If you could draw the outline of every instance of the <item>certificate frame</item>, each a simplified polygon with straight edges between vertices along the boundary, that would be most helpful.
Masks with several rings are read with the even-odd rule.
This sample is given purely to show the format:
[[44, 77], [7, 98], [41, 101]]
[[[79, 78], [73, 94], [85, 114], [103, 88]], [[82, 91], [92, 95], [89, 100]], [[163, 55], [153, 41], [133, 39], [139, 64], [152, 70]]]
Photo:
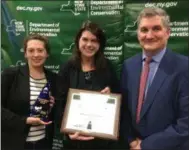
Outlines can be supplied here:
[[[121, 98], [121, 94], [114, 93], [104, 94], [101, 93], [96, 91], [83, 90], [70, 88], [68, 94], [66, 106], [64, 111], [61, 125], [60, 132], [62, 133], [66, 133], [70, 134], [71, 133], [80, 132], [81, 135], [91, 136], [104, 139], [118, 140], [119, 134], [120, 116]], [[78, 97], [74, 95], [77, 95], [83, 95], [82, 94], [84, 95], [88, 94], [94, 97], [95, 96], [99, 96], [106, 99], [106, 97], [109, 98], [104, 106], [107, 105], [108, 108], [112, 108], [108, 110], [113, 110], [113, 115], [112, 116], [108, 116], [106, 117], [106, 115], [112, 115], [110, 114], [112, 113], [109, 114], [105, 112], [104, 114], [107, 114], [104, 116], [102, 115], [101, 117], [111, 118], [113, 117], [113, 120], [109, 119], [108, 122], [112, 123], [107, 125], [109, 126], [109, 129], [112, 131], [110, 132], [105, 132], [103, 129], [99, 131], [95, 130], [97, 131], [88, 128], [90, 126], [91, 121], [88, 122], [88, 123], [87, 129], [83, 129], [79, 127], [75, 128], [75, 124], [73, 129], [73, 127], [68, 127], [68, 122], [71, 118], [71, 115], [75, 109], [73, 110], [73, 101], [79, 104], [80, 102], [79, 103], [75, 101], [74, 96], [75, 96], [76, 99]], [[72, 115], [72, 121], [73, 119], [73, 118], [77, 118], [76, 121], [73, 122], [77, 124], [78, 116], [73, 117], [75, 115]], [[100, 122], [98, 123], [94, 121], [97, 124], [102, 124], [105, 122]], [[98, 103], [99, 106], [97, 106], [98, 109], [98, 107], [102, 106], [101, 108], [103, 108], [103, 106]], [[81, 114], [81, 112], [75, 113], [74, 111], [74, 114]], [[83, 96], [78, 96], [80, 101], [80, 97], [82, 97]], [[84, 103], [85, 105], [88, 103]], [[90, 114], [89, 117], [87, 118], [90, 118]], [[109, 104], [114, 104], [112, 105]]]

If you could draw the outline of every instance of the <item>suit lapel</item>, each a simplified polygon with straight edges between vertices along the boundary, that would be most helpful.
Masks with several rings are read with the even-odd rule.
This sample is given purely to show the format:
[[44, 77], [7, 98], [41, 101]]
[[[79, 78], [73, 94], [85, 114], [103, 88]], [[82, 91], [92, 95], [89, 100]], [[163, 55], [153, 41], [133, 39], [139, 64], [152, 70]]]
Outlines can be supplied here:
[[28, 111], [30, 109], [29, 105], [30, 105], [29, 101], [30, 103], [30, 92], [29, 77], [30, 77], [29, 74], [29, 70], [28, 65], [25, 66], [21, 66], [20, 69], [21, 74], [22, 78], [21, 76], [22, 80], [21, 79], [20, 84], [22, 87], [23, 92], [22, 93], [22, 98], [25, 102], [26, 99], [28, 105], [27, 109], [28, 107]]
[[73, 70], [71, 70], [70, 75], [70, 82], [69, 80], [70, 84], [70, 88], [76, 88], [74, 89], [79, 88], [79, 81], [81, 73], [80, 72], [78, 68], [73, 68]]
[[[136, 59], [138, 61], [136, 61], [134, 66], [130, 66], [132, 67], [131, 70], [133, 70], [134, 67], [135, 71], [134, 73], [133, 71], [131, 72], [132, 74], [131, 73], [132, 79], [132, 92], [133, 90], [132, 94], [132, 98], [133, 97], [131, 102], [132, 104], [132, 113], [136, 119], [136, 111], [138, 102], [139, 86], [140, 82], [140, 78], [142, 66], [142, 55], [138, 55]], [[127, 85], [130, 86], [131, 86], [131, 85]]]
[[141, 116], [140, 117], [142, 118], [148, 109], [149, 107], [153, 102], [155, 98], [155, 96], [157, 92], [161, 87], [167, 76], [167, 75], [163, 70], [159, 69], [158, 69], [156, 73], [155, 77], [150, 88], [149, 88], [147, 96], [143, 106], [142, 107], [141, 114], [140, 114]]
[[171, 63], [169, 57], [170, 59], [169, 55], [170, 57], [170, 52], [168, 49], [161, 61], [159, 66], [152, 83], [147, 93], [147, 96], [143, 106], [142, 107], [141, 113], [140, 114], [140, 118], [142, 118], [145, 114], [150, 106], [153, 102], [158, 91], [160, 89], [164, 82], [167, 76], [168, 76], [166, 72], [169, 70], [171, 65], [168, 65]]
[[47, 69], [44, 68], [44, 71], [47, 82], [49, 82], [51, 85], [52, 81], [51, 82], [52, 78], [52, 77], [50, 73]]

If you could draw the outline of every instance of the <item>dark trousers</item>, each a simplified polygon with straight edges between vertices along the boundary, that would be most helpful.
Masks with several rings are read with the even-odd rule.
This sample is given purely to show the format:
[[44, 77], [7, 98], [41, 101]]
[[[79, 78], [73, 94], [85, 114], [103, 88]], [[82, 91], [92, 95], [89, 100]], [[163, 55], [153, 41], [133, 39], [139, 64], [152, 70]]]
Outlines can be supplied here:
[[51, 145], [48, 140], [44, 138], [45, 139], [38, 140], [40, 141], [29, 142], [25, 142], [25, 146], [24, 147], [25, 150], [51, 150], [52, 149]]

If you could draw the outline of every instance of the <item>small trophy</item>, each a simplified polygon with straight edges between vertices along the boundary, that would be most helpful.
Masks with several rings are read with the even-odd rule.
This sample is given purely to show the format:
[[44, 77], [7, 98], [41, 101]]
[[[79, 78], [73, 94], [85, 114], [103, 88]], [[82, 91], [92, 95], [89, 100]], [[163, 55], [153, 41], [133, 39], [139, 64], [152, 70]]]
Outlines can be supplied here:
[[47, 82], [45, 86], [44, 86], [37, 99], [33, 106], [33, 108], [32, 108], [30, 116], [34, 117], [38, 117], [42, 120], [46, 122], [50, 121], [47, 119], [49, 119], [48, 117], [50, 110], [50, 83]]

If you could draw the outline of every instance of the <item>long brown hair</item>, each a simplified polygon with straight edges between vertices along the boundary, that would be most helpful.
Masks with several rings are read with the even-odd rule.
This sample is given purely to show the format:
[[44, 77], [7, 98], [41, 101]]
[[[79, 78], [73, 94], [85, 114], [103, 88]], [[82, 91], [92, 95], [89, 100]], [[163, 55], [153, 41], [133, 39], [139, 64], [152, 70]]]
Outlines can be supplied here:
[[79, 41], [81, 37], [83, 32], [85, 31], [89, 31], [94, 35], [95, 35], [98, 41], [100, 46], [98, 51], [97, 51], [95, 55], [94, 64], [96, 68], [97, 71], [99, 71], [106, 68], [107, 64], [105, 57], [103, 52], [106, 44], [106, 37], [102, 29], [95, 23], [88, 20], [89, 21], [84, 22], [82, 26], [78, 32], [75, 38], [75, 48], [71, 59], [75, 66], [79, 68], [81, 67], [81, 53], [79, 49]]

